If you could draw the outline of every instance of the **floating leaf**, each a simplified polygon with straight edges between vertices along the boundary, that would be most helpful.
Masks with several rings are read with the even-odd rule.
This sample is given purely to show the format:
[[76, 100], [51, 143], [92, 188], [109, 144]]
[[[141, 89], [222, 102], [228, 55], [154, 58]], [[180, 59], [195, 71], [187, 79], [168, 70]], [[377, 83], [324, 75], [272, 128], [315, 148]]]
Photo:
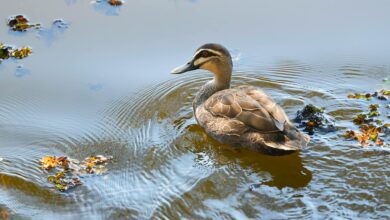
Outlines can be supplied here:
[[382, 89], [378, 91], [377, 91], [372, 94], [368, 93], [364, 94], [358, 93], [350, 94], [347, 96], [348, 98], [359, 99], [364, 99], [369, 100], [373, 97], [375, 97], [380, 100], [388, 100], [390, 97], [390, 90]]
[[27, 23], [30, 21], [27, 18], [22, 15], [15, 15], [17, 16], [10, 17], [8, 21], [8, 26], [14, 31], [18, 31], [23, 32], [30, 28], [39, 28], [40, 26], [40, 24], [31, 24]]
[[388, 100], [390, 97], [390, 90], [382, 89], [378, 91], [377, 91], [374, 93], [376, 97], [380, 100]]
[[46, 156], [42, 158], [40, 162], [41, 162], [43, 168], [47, 170], [49, 170], [58, 166], [58, 162], [56, 158], [57, 157], [48, 156]]
[[375, 123], [378, 125], [382, 125], [383, 123], [381, 119], [377, 119], [376, 121], [375, 119]]
[[14, 48], [10, 46], [6, 46], [2, 43], [0, 43], [0, 61], [5, 59], [11, 58], [22, 59], [26, 57], [30, 54], [32, 53], [32, 49], [29, 47], [23, 47], [18, 49], [14, 49]]
[[370, 118], [379, 116], [381, 114], [377, 111], [373, 111], [369, 112], [369, 115], [368, 115]]
[[107, 2], [112, 6], [119, 6], [123, 4], [124, 3], [120, 0], [108, 0]]
[[316, 126], [316, 122], [310, 121], [308, 123], [307, 121], [307, 126], [310, 127], [315, 127]]
[[384, 141], [380, 139], [377, 139], [375, 143], [375, 144], [379, 146], [383, 146], [384, 145]]
[[381, 127], [377, 127], [373, 125], [362, 125], [359, 132], [351, 130], [347, 130], [344, 135], [344, 137], [349, 139], [352, 138], [359, 141], [362, 146], [366, 146], [370, 143], [368, 142], [371, 141], [376, 144], [381, 146], [385, 144], [384, 143], [383, 140], [379, 139], [379, 133], [383, 132]]
[[356, 139], [356, 132], [352, 130], [347, 130], [344, 135], [344, 137], [350, 139], [351, 138]]
[[[352, 138], [359, 141], [362, 146], [373, 145], [381, 146], [385, 145], [384, 140], [380, 138], [390, 135], [389, 124], [383, 121], [384, 117], [381, 118], [381, 114], [380, 112], [381, 108], [380, 104], [370, 104], [368, 107], [369, 111], [367, 113], [363, 113], [356, 115], [353, 119], [354, 124], [359, 125], [359, 131], [347, 130], [344, 135], [345, 138]], [[390, 91], [385, 89], [381, 89], [373, 93], [371, 96], [380, 99], [387, 100], [390, 95]], [[349, 97], [354, 98], [363, 98], [363, 96], [358, 93], [353, 94], [355, 95], [349, 95]], [[365, 97], [371, 97], [366, 94]], [[387, 108], [388, 105], [383, 107]], [[387, 118], [390, 118], [388, 115]]]
[[363, 94], [357, 93], [353, 93], [355, 94], [350, 94], [349, 93], [348, 98], [359, 99], [365, 99], [370, 100], [372, 96], [370, 93]]
[[105, 172], [107, 170], [102, 166], [98, 166], [96, 165], [101, 165], [107, 163], [107, 161], [111, 160], [113, 158], [111, 157], [107, 157], [100, 155], [95, 155], [97, 156], [93, 156], [85, 158], [81, 165], [87, 173], [94, 174], [101, 174]]
[[46, 156], [41, 159], [41, 163], [43, 168], [47, 170], [54, 170], [56, 171], [55, 175], [50, 175], [47, 179], [49, 182], [54, 184], [57, 189], [63, 192], [82, 184], [80, 180], [77, 176], [83, 174], [103, 174], [108, 170], [105, 166], [108, 161], [113, 158], [110, 156], [97, 155], [95, 156], [88, 157], [81, 163], [77, 160], [73, 159], [69, 159], [64, 156], [59, 157], [51, 156]]
[[0, 59], [8, 59], [10, 56], [10, 52], [12, 48], [10, 47], [5, 46], [4, 44], [0, 43]]
[[54, 176], [50, 176], [48, 177], [48, 181], [54, 184], [55, 184], [56, 188], [61, 191], [66, 191], [77, 186], [82, 184], [80, 180], [79, 179], [75, 177], [71, 178], [67, 178], [66, 174], [62, 171], [58, 171]]
[[66, 191], [70, 188], [66, 186], [66, 185], [58, 183], [57, 185], [56, 183], [56, 188], [61, 191]]
[[370, 104], [369, 107], [370, 111], [378, 111], [379, 105], [380, 104]]
[[57, 160], [59, 164], [60, 164], [62, 168], [66, 170], [70, 168], [69, 167], [70, 161], [66, 158], [68, 157], [61, 156], [63, 157], [59, 157]]
[[360, 114], [356, 116], [355, 116], [353, 120], [354, 124], [358, 125], [365, 124], [366, 124], [372, 121], [372, 119], [368, 119], [367, 115], [365, 114]]
[[23, 48], [13, 50], [10, 55], [10, 56], [18, 59], [22, 59], [26, 57], [30, 54], [32, 53], [32, 49], [29, 47], [21, 47]]

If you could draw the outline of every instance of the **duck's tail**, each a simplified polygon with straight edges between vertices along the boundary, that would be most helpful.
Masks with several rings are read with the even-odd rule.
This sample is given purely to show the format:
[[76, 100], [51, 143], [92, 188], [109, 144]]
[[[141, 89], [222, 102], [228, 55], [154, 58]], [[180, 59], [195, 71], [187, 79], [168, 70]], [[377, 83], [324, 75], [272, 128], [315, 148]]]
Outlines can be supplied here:
[[292, 149], [294, 149], [298, 150], [303, 148], [306, 147], [310, 140], [310, 137], [306, 134], [302, 133], [293, 125], [289, 123], [285, 123], [284, 127], [285, 141], [285, 145], [286, 145]]

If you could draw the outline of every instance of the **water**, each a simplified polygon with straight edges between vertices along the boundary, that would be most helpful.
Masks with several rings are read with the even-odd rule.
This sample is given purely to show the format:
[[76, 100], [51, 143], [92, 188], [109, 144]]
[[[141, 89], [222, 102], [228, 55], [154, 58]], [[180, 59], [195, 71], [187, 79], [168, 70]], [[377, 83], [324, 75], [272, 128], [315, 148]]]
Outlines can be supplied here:
[[[349, 92], [370, 92], [390, 86], [381, 79], [390, 77], [390, 28], [389, 1], [377, 1], [373, 4], [367, 1], [245, 1], [127, 1], [120, 9], [78, 0], [53, 1], [49, 0], [29, 1], [14, 0], [1, 4], [0, 14], [3, 19], [15, 14], [26, 14], [32, 22], [40, 22], [45, 29], [40, 31], [34, 30], [22, 34], [10, 32], [4, 23], [0, 29], [1, 42], [19, 46], [30, 45], [35, 53], [23, 61], [5, 61], [0, 66], [0, 168], [0, 209], [9, 209], [15, 217], [41, 219], [56, 217], [67, 219], [76, 218], [223, 218], [230, 219], [259, 218], [270, 219], [293, 218], [313, 218], [384, 219], [390, 217], [389, 166], [389, 151], [379, 147], [363, 148], [353, 141], [345, 141], [340, 135], [348, 128], [355, 128], [350, 119], [367, 108], [369, 101], [346, 99]], [[262, 88], [283, 106], [290, 118], [307, 103], [323, 107], [336, 120], [337, 132], [314, 134], [308, 147], [300, 152], [280, 157], [272, 157], [221, 145], [206, 135], [193, 118], [191, 103], [198, 88], [212, 76], [208, 73], [199, 71], [178, 76], [168, 74], [172, 68], [187, 61], [197, 47], [206, 42], [220, 42], [230, 49], [234, 57], [233, 86], [247, 84]], [[85, 177], [81, 186], [65, 194], [53, 190], [38, 162], [43, 155], [66, 155], [80, 159], [94, 154], [114, 155], [106, 175]], [[67, 29], [57, 29], [50, 24], [60, 17], [70, 24]], [[381, 113], [389, 116], [389, 109]]]

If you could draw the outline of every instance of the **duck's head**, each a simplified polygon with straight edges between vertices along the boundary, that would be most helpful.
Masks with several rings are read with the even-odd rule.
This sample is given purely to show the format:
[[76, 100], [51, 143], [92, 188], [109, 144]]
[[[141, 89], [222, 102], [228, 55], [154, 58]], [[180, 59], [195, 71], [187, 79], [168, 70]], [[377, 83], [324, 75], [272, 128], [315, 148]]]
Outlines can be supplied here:
[[204, 69], [212, 72], [215, 76], [229, 75], [229, 79], [231, 74], [232, 68], [232, 59], [230, 54], [228, 50], [223, 46], [219, 44], [210, 43], [204, 45], [197, 49], [194, 55], [191, 60], [187, 63], [172, 70], [171, 74], [180, 74], [185, 72], [194, 70], [199, 69]]

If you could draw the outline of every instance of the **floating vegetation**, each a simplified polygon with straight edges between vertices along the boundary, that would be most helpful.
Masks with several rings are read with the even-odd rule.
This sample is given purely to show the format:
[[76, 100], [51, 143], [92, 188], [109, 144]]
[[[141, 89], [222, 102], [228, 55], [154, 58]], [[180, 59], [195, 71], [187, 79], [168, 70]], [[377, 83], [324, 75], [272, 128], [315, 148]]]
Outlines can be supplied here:
[[119, 15], [119, 14], [121, 7], [124, 3], [124, 1], [122, 0], [94, 0], [94, 8], [98, 11], [100, 11], [110, 16], [115, 16]]
[[357, 125], [367, 124], [373, 122], [373, 119], [368, 118], [366, 114], [360, 114], [356, 116], [355, 116], [353, 120], [353, 123]]
[[82, 184], [79, 178], [75, 177], [67, 178], [66, 174], [62, 171], [58, 171], [56, 174], [47, 178], [49, 182], [55, 184], [56, 188], [61, 191], [64, 192], [77, 186]]
[[102, 174], [106, 172], [107, 170], [105, 167], [105, 165], [108, 161], [112, 159], [112, 157], [105, 157], [101, 155], [96, 155], [98, 156], [92, 156], [84, 159], [84, 160], [80, 165], [80, 167], [79, 172], [83, 173], [92, 174]]
[[107, 171], [106, 166], [107, 162], [113, 158], [100, 155], [95, 156], [87, 157], [81, 163], [77, 160], [73, 159], [69, 159], [64, 156], [59, 157], [51, 156], [44, 156], [40, 161], [42, 168], [48, 171], [54, 171], [56, 174], [48, 176], [48, 181], [54, 184], [57, 189], [63, 192], [82, 184], [82, 183], [78, 177], [79, 175], [92, 174], [102, 174]]
[[119, 6], [123, 5], [124, 2], [121, 0], [96, 0], [96, 3], [103, 3], [103, 2], [107, 3], [112, 6]]
[[371, 93], [362, 94], [360, 93], [349, 94], [347, 97], [353, 99], [362, 99], [371, 100], [373, 96], [380, 100], [388, 100], [390, 97], [390, 90], [382, 89], [380, 90], [375, 92], [371, 94]]
[[357, 125], [361, 125], [366, 124], [375, 123], [378, 125], [382, 125], [382, 120], [380, 119], [375, 118], [379, 116], [380, 116], [379, 107], [379, 105], [377, 104], [370, 104], [368, 108], [370, 112], [366, 113], [362, 113], [355, 116], [353, 120], [353, 123]]
[[18, 59], [22, 59], [26, 57], [32, 53], [32, 49], [29, 47], [21, 47], [23, 48], [16, 49], [12, 51], [11, 50], [10, 57], [13, 57]]
[[376, 91], [373, 95], [373, 96], [378, 98], [380, 100], [388, 100], [390, 97], [390, 90], [382, 89], [378, 91]]
[[380, 138], [379, 134], [382, 133], [382, 128], [374, 125], [367, 125], [365, 124], [360, 127], [359, 131], [349, 130], [344, 134], [345, 137], [350, 139], [351, 138], [357, 140], [362, 146], [366, 146], [370, 144], [374, 144], [378, 146], [382, 146], [384, 145], [384, 141]]
[[0, 43], [0, 64], [1, 62], [1, 61], [9, 58], [10, 56], [10, 52], [11, 48], [7, 46], [6, 46], [2, 43]]
[[365, 99], [370, 100], [372, 97], [373, 96], [369, 93], [363, 94], [357, 93], [353, 93], [355, 94], [350, 94], [346, 97], [353, 99]]
[[42, 165], [42, 166], [45, 170], [49, 170], [53, 168], [55, 168], [59, 165], [59, 161], [56, 157], [50, 156], [44, 156], [40, 161]]
[[31, 54], [32, 54], [32, 49], [29, 47], [14, 48], [10, 46], [7, 46], [2, 43], [0, 43], [0, 64], [2, 61], [3, 60], [11, 58], [22, 59], [26, 57]]
[[119, 0], [108, 0], [108, 3], [112, 6], [119, 6], [123, 4], [123, 2]]
[[305, 131], [312, 135], [316, 129], [319, 130], [327, 132], [334, 131], [335, 129], [333, 119], [332, 119], [328, 116], [325, 113], [325, 109], [323, 108], [319, 108], [311, 104], [307, 105], [303, 108], [303, 110], [298, 111], [296, 116], [295, 121], [300, 124], [299, 127], [303, 127]]
[[17, 15], [15, 16], [11, 16], [8, 20], [8, 26], [12, 29], [10, 30], [16, 31], [23, 32], [31, 28], [39, 28], [42, 26], [39, 24], [29, 24], [29, 21], [25, 16], [21, 15]]
[[[353, 118], [353, 123], [360, 126], [358, 131], [352, 130], [347, 130], [344, 135], [345, 138], [350, 139], [354, 139], [358, 141], [362, 146], [375, 145], [380, 146], [384, 146], [385, 144], [383, 137], [387, 136], [389, 132], [389, 124], [386, 123], [384, 124], [382, 119], [377, 117], [381, 116], [379, 109], [380, 109], [380, 104], [370, 104], [368, 107], [368, 112], [364, 113], [360, 113]], [[385, 90], [381, 90], [377, 93], [384, 95], [388, 94]]]

